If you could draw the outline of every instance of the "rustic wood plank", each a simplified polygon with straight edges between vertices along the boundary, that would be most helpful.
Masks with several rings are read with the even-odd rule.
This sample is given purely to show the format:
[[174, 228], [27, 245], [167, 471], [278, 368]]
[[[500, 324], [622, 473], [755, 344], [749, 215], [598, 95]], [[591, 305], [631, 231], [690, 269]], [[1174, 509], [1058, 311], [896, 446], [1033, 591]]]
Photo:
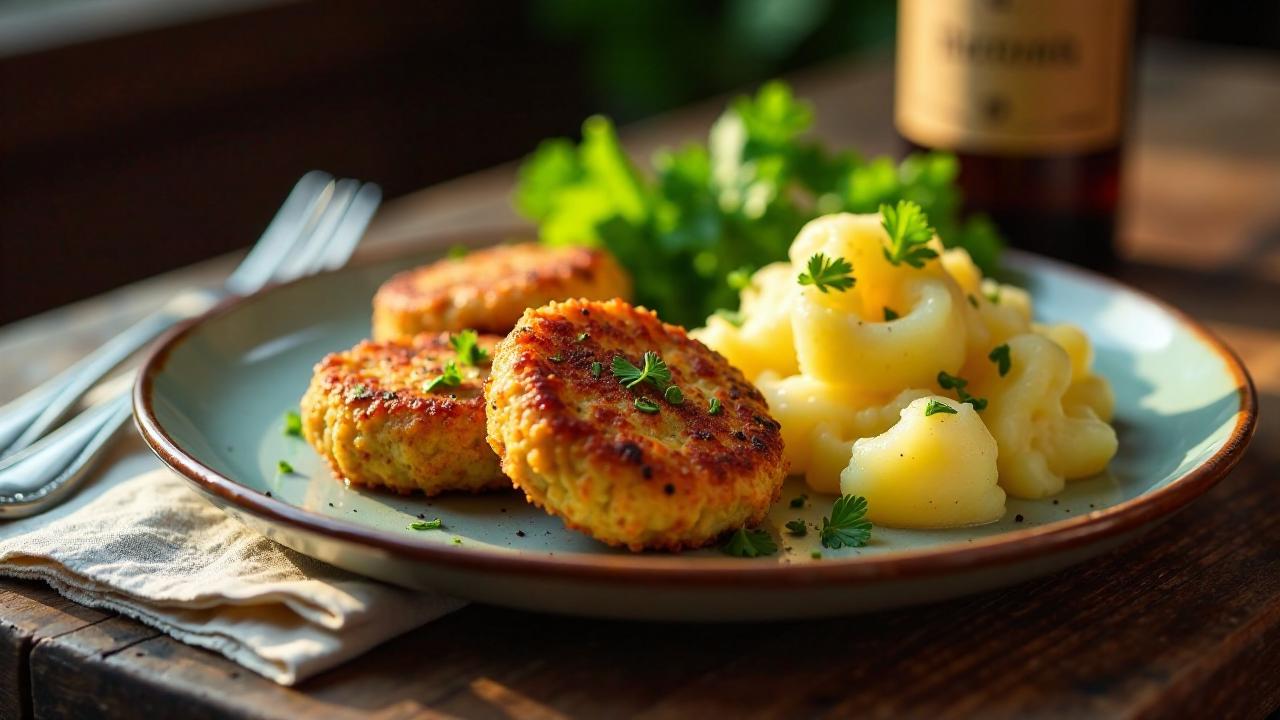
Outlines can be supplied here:
[[[1161, 525], [1136, 543], [1081, 567], [1002, 591], [929, 607], [835, 620], [757, 625], [692, 625], [589, 621], [475, 606], [389, 643], [365, 657], [290, 689], [278, 687], [220, 658], [159, 636], [119, 650], [103, 641], [105, 622], [40, 643], [33, 655], [37, 718], [92, 711], [100, 717], [125, 717], [141, 697], [157, 715], [181, 712], [188, 717], [383, 717], [411, 711], [470, 717], [630, 716], [653, 717], [899, 716], [960, 717], [976, 714], [1001, 717], [1062, 716], [1157, 717], [1193, 711], [1202, 716], [1261, 716], [1280, 705], [1280, 517], [1271, 511], [1278, 499], [1270, 476], [1277, 459], [1275, 440], [1249, 455], [1231, 477], [1189, 510]], [[1267, 398], [1280, 411], [1280, 397]]]
[[30, 715], [29, 653], [34, 644], [102, 621], [110, 617], [109, 613], [81, 606], [63, 598], [43, 582], [8, 579], [0, 579], [0, 681], [0, 718], [24, 718]]

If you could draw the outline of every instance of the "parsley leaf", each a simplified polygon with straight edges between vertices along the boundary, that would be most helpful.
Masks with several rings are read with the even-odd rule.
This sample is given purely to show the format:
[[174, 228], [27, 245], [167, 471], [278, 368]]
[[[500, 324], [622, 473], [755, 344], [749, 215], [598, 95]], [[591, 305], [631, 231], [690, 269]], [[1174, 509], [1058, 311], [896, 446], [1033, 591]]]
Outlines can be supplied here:
[[461, 374], [454, 360], [448, 360], [445, 365], [442, 374], [432, 379], [424, 385], [423, 391], [429, 393], [434, 391], [438, 386], [443, 385], [454, 387], [460, 385], [462, 378]]
[[407, 528], [420, 531], [443, 529], [442, 519], [438, 518], [431, 520], [417, 520], [411, 523]]
[[664, 392], [664, 398], [670, 405], [679, 405], [683, 403], [684, 397], [682, 390], [677, 385], [669, 385]]
[[713, 416], [718, 415], [722, 412], [722, 405], [717, 397], [712, 396], [709, 400], [708, 414]]
[[648, 414], [657, 414], [660, 410], [659, 406], [651, 400], [645, 397], [637, 397], [633, 403], [634, 407], [641, 412]]
[[884, 318], [884, 322], [889, 322], [900, 318], [899, 314], [887, 306], [883, 308]]
[[465, 365], [476, 365], [489, 360], [489, 353], [478, 345], [478, 333], [470, 328], [450, 336], [449, 341], [457, 355], [458, 361]]
[[866, 498], [861, 496], [843, 495], [835, 501], [830, 517], [823, 517], [820, 537], [823, 546], [830, 549], [836, 549], [844, 547], [863, 547], [870, 541], [872, 525], [865, 517], [868, 504]]
[[844, 292], [855, 285], [856, 280], [851, 274], [853, 269], [851, 264], [841, 257], [829, 259], [822, 253], [815, 253], [808, 261], [808, 269], [797, 277], [797, 282], [801, 285], [812, 285], [823, 293], [828, 293], [828, 287], [840, 292]]
[[612, 360], [611, 368], [613, 373], [626, 388], [630, 389], [647, 380], [660, 390], [664, 390], [671, 383], [671, 374], [669, 368], [657, 353], [649, 351], [643, 354], [643, 368], [635, 366], [622, 356], [615, 356]]
[[785, 526], [792, 535], [797, 536], [805, 536], [807, 533], [807, 525], [801, 518], [786, 522]]
[[883, 226], [890, 238], [890, 245], [883, 249], [885, 258], [894, 265], [899, 265], [904, 262], [915, 268], [922, 268], [926, 261], [937, 257], [937, 252], [925, 246], [936, 233], [928, 223], [928, 218], [918, 204], [908, 200], [899, 200], [896, 207], [885, 204], [880, 205]]
[[372, 391], [364, 384], [360, 384], [348, 390], [345, 396], [346, 403], [371, 398], [373, 395]]
[[803, 494], [793, 498], [789, 503], [790, 508], [803, 508], [808, 500], [807, 494]]
[[973, 396], [965, 389], [969, 381], [960, 377], [951, 375], [941, 370], [937, 377], [937, 384], [944, 389], [955, 390], [960, 402], [971, 404], [976, 411], [980, 412], [988, 406], [988, 399]]
[[299, 413], [294, 411], [287, 411], [284, 417], [284, 435], [294, 437], [302, 437], [302, 425]]
[[984, 291], [984, 295], [989, 302], [996, 305], [1000, 304], [1001, 298], [1001, 287], [996, 283], [989, 291]]
[[277, 467], [278, 473], [283, 474], [294, 474], [294, 467], [288, 462], [284, 460], [278, 460]]
[[590, 368], [591, 375], [595, 378], [599, 378], [603, 369], [603, 365], [599, 361], [595, 362], [592, 362]]
[[996, 347], [989, 353], [988, 359], [997, 364], [999, 374], [1002, 378], [1009, 372], [1011, 365], [1010, 346], [1006, 343]]
[[761, 530], [748, 530], [744, 528], [740, 528], [730, 536], [728, 540], [721, 548], [723, 553], [737, 557], [752, 558], [776, 553], [777, 545], [767, 531]]
[[730, 272], [726, 277], [726, 281], [731, 289], [738, 291], [750, 286], [752, 273], [750, 268], [744, 266]]
[[935, 399], [930, 399], [926, 405], [924, 415], [927, 417], [936, 414], [957, 414], [957, 410], [949, 405]]

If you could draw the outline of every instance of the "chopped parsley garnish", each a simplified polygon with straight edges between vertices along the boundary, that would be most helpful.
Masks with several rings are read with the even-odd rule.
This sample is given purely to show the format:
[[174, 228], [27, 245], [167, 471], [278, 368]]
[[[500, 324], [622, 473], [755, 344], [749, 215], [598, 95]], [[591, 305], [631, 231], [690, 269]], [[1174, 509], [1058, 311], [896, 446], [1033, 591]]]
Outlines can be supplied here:
[[294, 467], [288, 462], [284, 460], [279, 460], [277, 464], [277, 469], [280, 474], [294, 474]]
[[882, 225], [890, 237], [890, 245], [883, 249], [885, 258], [894, 265], [899, 265], [904, 262], [914, 268], [921, 269], [926, 261], [937, 257], [937, 252], [925, 245], [936, 235], [934, 229], [929, 226], [927, 217], [919, 205], [908, 200], [899, 200], [896, 207], [881, 203], [879, 210], [882, 216]]
[[463, 541], [461, 537], [455, 536], [452, 539], [452, 543], [456, 545], [462, 545]]
[[611, 369], [613, 373], [626, 388], [630, 389], [647, 380], [660, 390], [664, 390], [671, 383], [671, 374], [669, 368], [657, 353], [650, 351], [644, 353], [642, 361], [643, 367], [637, 367], [621, 356], [615, 356], [612, 361]]
[[883, 308], [884, 318], [884, 322], [889, 322], [900, 318], [899, 314], [887, 306]]
[[669, 385], [664, 393], [664, 398], [670, 405], [679, 405], [683, 403], [684, 397], [682, 390], [677, 385]]
[[460, 385], [462, 378], [461, 374], [454, 360], [448, 360], [441, 375], [438, 376], [427, 382], [423, 389], [424, 392], [433, 392], [437, 386], [443, 385], [454, 387]]
[[1002, 378], [1009, 372], [1011, 365], [1010, 346], [1006, 343], [996, 347], [989, 353], [988, 359], [997, 364], [999, 374]]
[[411, 523], [408, 527], [413, 530], [420, 531], [435, 530], [442, 529], [443, 525], [440, 518], [429, 520], [417, 520]]
[[868, 543], [871, 537], [872, 523], [864, 517], [868, 506], [865, 496], [843, 495], [835, 501], [830, 517], [823, 517], [821, 532], [821, 541], [823, 546], [830, 549], [836, 549], [844, 547], [862, 547]]
[[777, 545], [767, 531], [761, 530], [749, 530], [745, 528], [738, 528], [721, 548], [723, 553], [737, 557], [752, 558], [776, 553]]
[[801, 285], [811, 285], [822, 292], [827, 293], [829, 287], [839, 292], [843, 292], [854, 286], [856, 281], [852, 274], [852, 265], [842, 257], [828, 259], [825, 254], [819, 252], [810, 257], [807, 271], [800, 274], [797, 278], [797, 282]]
[[723, 319], [735, 327], [740, 327], [744, 324], [745, 319], [741, 311], [733, 311], [723, 308], [719, 308], [713, 314], [714, 316]]
[[810, 557], [815, 560], [823, 559], [822, 552], [815, 550], [811, 552]]
[[489, 353], [478, 345], [478, 333], [471, 329], [467, 329], [452, 335], [449, 340], [457, 355], [458, 361], [465, 365], [476, 365], [489, 360]]
[[292, 411], [287, 411], [284, 416], [284, 435], [294, 437], [301, 437], [302, 433], [302, 427], [301, 418], [298, 412]]
[[708, 414], [713, 416], [718, 415], [722, 412], [722, 405], [717, 397], [712, 396], [709, 400]]
[[949, 405], [935, 399], [930, 399], [926, 405], [924, 413], [926, 417], [936, 414], [957, 414], [957, 410]]
[[360, 384], [348, 390], [345, 397], [346, 401], [348, 402], [367, 399], [372, 397], [373, 393], [366, 385]]
[[942, 370], [937, 377], [937, 384], [944, 389], [955, 390], [958, 398], [960, 402], [971, 404], [975, 410], [980, 412], [986, 408], [988, 403], [987, 399], [975, 397], [969, 394], [965, 388], [968, 381], [960, 377], [951, 375]]
[[449, 248], [446, 253], [447, 258], [455, 260], [463, 258], [468, 254], [469, 250], [467, 247], [460, 245], [454, 245]]
[[660, 409], [658, 405], [646, 397], [639, 397], [634, 400], [634, 407], [638, 410], [647, 414], [654, 414], [658, 413]]
[[994, 285], [992, 289], [988, 292], [984, 292], [984, 295], [989, 302], [996, 305], [1000, 304], [1001, 296], [1001, 290], [999, 285]]
[[791, 508], [803, 508], [808, 500], [808, 496], [805, 493], [794, 498], [788, 503]]
[[590, 371], [593, 377], [599, 378], [603, 369], [602, 363], [598, 362], [592, 362], [590, 367]]
[[589, 332], [580, 332], [576, 338], [577, 342], [583, 342], [589, 338]]
[[785, 526], [790, 533], [795, 536], [805, 536], [807, 533], [807, 525], [801, 518], [786, 522]]
[[552, 355], [548, 358], [550, 362], [557, 363], [561, 363], [565, 360], [561, 353], [557, 352], [557, 353]]

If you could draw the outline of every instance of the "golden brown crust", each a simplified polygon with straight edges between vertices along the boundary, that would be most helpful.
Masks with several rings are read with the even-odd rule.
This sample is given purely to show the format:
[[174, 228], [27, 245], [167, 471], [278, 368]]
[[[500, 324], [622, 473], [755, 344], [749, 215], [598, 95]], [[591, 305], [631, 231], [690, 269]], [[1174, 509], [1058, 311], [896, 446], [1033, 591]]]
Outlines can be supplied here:
[[[529, 310], [495, 352], [493, 375], [486, 384], [489, 442], [502, 459], [504, 472], [538, 505], [604, 542], [637, 550], [649, 548], [674, 550], [703, 546], [731, 529], [761, 521], [780, 491], [786, 472], [778, 423], [770, 417], [763, 395], [721, 356], [687, 335], [684, 329], [660, 322], [653, 313], [618, 300], [603, 302], [573, 300]], [[622, 386], [609, 367], [615, 355], [641, 366], [644, 351], [656, 351], [670, 367], [672, 383], [681, 388], [685, 400], [676, 406], [664, 400], [662, 391], [647, 382], [631, 391]], [[634, 401], [642, 395], [659, 405], [656, 415], [637, 411]], [[716, 416], [709, 412], [709, 399], [715, 396], [723, 409]], [[600, 363], [598, 377], [593, 372], [593, 363]]]
[[457, 331], [466, 328], [502, 335], [508, 332], [526, 309], [552, 301], [575, 297], [602, 299], [630, 295], [631, 280], [611, 255], [602, 250], [578, 247], [547, 247], [536, 242], [492, 247], [397, 274], [381, 286], [373, 301], [373, 335], [375, 340], [403, 339], [422, 332]]
[[[330, 466], [336, 476], [355, 484], [384, 487], [403, 493], [421, 491], [431, 495], [450, 490], [477, 491], [511, 486], [498, 469], [498, 460], [485, 441], [485, 417], [482, 385], [490, 370], [487, 360], [476, 367], [458, 363], [447, 333], [421, 335], [408, 342], [361, 342], [349, 351], [331, 353], [318, 363], [301, 405], [304, 436]], [[450, 359], [456, 363], [464, 379], [456, 386], [438, 385], [431, 393], [424, 389], [428, 382], [441, 374]], [[499, 338], [481, 335], [477, 345], [491, 353]]]

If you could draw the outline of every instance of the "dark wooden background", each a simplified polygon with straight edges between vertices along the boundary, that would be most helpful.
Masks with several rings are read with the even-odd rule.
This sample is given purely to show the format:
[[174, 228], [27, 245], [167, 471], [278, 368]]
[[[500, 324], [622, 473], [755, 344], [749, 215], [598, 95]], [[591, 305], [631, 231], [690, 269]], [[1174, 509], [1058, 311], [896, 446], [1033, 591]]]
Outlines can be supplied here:
[[[597, 6], [565, 0], [500, 3], [457, 0], [260, 0], [222, 9], [208, 18], [8, 54], [0, 38], [0, 324], [251, 244], [294, 179], [313, 168], [380, 182], [389, 198], [525, 155], [544, 137], [574, 134], [589, 111], [623, 112], [625, 121], [662, 109], [662, 100], [627, 102], [643, 90], [621, 91], [619, 77], [638, 79], [630, 65], [665, 64], [648, 72], [646, 88], [680, 86], [686, 100], [743, 89], [773, 75], [891, 37], [893, 0], [828, 4], [824, 22], [789, 55], [763, 60], [718, 46], [704, 55], [698, 36], [730, 22], [731, 13], [753, 10], [747, 0], [618, 0]], [[1141, 0], [1143, 34], [1280, 49], [1280, 4], [1237, 0]], [[580, 21], [556, 34], [535, 20], [560, 14]]]
[[526, 14], [464, 0], [379, 0], [375, 2], [326, 0], [273, 4], [248, 12], [0, 59], [0, 323], [247, 245], [258, 234], [293, 181], [310, 168], [377, 181], [391, 197], [526, 154], [541, 137], [572, 134], [588, 110], [576, 60], [569, 47], [538, 42], [528, 29]]

